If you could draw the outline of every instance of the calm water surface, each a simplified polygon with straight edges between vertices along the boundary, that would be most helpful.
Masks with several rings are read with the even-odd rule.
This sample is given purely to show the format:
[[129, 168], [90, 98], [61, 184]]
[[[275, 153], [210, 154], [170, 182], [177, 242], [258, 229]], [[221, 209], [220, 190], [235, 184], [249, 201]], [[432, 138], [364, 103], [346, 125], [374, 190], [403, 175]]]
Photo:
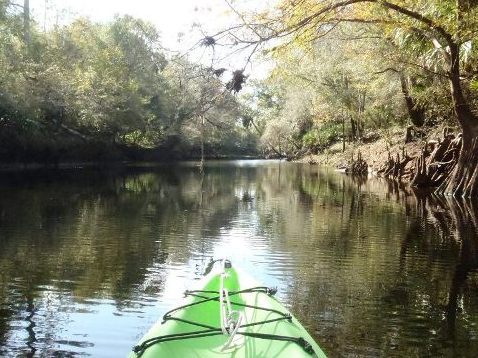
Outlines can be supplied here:
[[49, 357], [123, 357], [163, 312], [175, 306], [192, 281], [199, 279], [210, 258], [228, 257], [267, 285], [279, 287], [278, 297], [304, 324], [330, 357], [438, 356], [478, 357], [478, 275], [475, 206], [438, 198], [420, 198], [379, 180], [359, 181], [313, 166], [270, 161], [209, 162], [202, 175], [193, 163], [179, 165], [107, 170], [67, 170], [54, 172], [0, 173], [0, 356]]

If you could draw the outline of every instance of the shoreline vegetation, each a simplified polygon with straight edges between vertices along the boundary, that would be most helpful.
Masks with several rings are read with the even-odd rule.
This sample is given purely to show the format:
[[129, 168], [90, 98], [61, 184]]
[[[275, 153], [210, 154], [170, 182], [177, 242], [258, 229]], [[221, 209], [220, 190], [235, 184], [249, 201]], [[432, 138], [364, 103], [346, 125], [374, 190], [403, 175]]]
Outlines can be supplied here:
[[[281, 158], [291, 161], [326, 167], [346, 173], [355, 174], [349, 172], [358, 155], [367, 165], [367, 171], [358, 175], [373, 175], [403, 182], [408, 184], [412, 183], [414, 173], [418, 160], [427, 146], [434, 145], [440, 141], [440, 132], [436, 130], [426, 138], [416, 138], [405, 144], [406, 132], [407, 128], [395, 127], [384, 133], [379, 134], [375, 133], [367, 143], [348, 143], [344, 152], [342, 142], [337, 142], [332, 144], [319, 153], [305, 155], [299, 158]], [[200, 153], [187, 157], [175, 156], [170, 153], [166, 154], [159, 149], [147, 151], [136, 149], [135, 154], [112, 157], [103, 160], [77, 161], [35, 162], [16, 163], [0, 162], [0, 173], [5, 172], [44, 169], [55, 169], [98, 168], [107, 168], [153, 164], [152, 165], [183, 161], [201, 161]], [[266, 157], [261, 155], [244, 155], [230, 154], [228, 155], [205, 155], [204, 160], [280, 159], [273, 156]], [[403, 169], [394, 175], [390, 173], [384, 173], [383, 169], [389, 162], [390, 158], [396, 158], [397, 155], [403, 159], [404, 152], [409, 159]]]
[[[281, 159], [314, 165], [319, 165], [347, 173], [350, 173], [350, 169], [359, 154], [367, 166], [367, 173], [374, 175], [410, 182], [416, 162], [426, 146], [439, 142], [440, 133], [436, 130], [427, 138], [416, 138], [405, 144], [405, 135], [407, 128], [395, 127], [384, 133], [375, 133], [364, 143], [347, 143], [345, 151], [343, 151], [343, 142], [336, 142], [327, 147], [317, 154], [307, 154], [299, 158], [288, 157], [284, 155]], [[114, 156], [112, 151], [105, 151], [111, 155], [103, 159], [91, 160], [71, 160], [67, 161], [53, 160], [44, 157], [42, 162], [27, 161], [23, 162], [0, 162], [0, 172], [42, 169], [64, 169], [94, 167], [112, 167], [130, 165], [143, 165], [168, 163], [182, 161], [201, 161], [201, 153], [186, 156], [183, 154], [162, 149], [145, 150], [140, 148], [126, 148], [118, 149]], [[403, 153], [412, 158], [396, 177], [385, 175], [379, 171], [386, 166], [391, 157], [403, 156]], [[204, 155], [204, 160], [280, 159], [272, 153], [269, 156], [231, 153], [233, 154]], [[56, 158], [60, 158], [59, 154]]]
[[118, 16], [108, 23], [96, 23], [87, 18], [78, 18], [67, 24], [42, 30], [30, 15], [29, 0], [24, 0], [23, 4], [7, 0], [0, 1], [0, 164], [14, 166], [36, 165], [55, 166], [71, 162], [150, 161], [170, 161], [188, 158], [257, 155], [257, 135], [243, 127], [241, 119], [243, 110], [239, 99], [230, 91], [219, 73], [206, 66], [190, 61], [187, 56], [175, 55], [162, 47], [159, 31], [150, 23], [127, 15]]
[[266, 159], [260, 156], [248, 155], [218, 155], [216, 156], [207, 156], [203, 158], [199, 156], [193, 157], [171, 159], [165, 160], [149, 159], [145, 158], [141, 160], [116, 159], [97, 161], [76, 161], [54, 162], [44, 162], [40, 163], [36, 162], [14, 163], [0, 163], [0, 173], [28, 171], [56, 169], [54, 170], [71, 169], [96, 168], [113, 168], [129, 166], [141, 166], [169, 164], [180, 162], [201, 162], [201, 159], [206, 160], [247, 160]]
[[[162, 47], [160, 33], [151, 23], [125, 15], [106, 23], [96, 23], [86, 18], [78, 18], [65, 25], [42, 30], [30, 15], [29, 0], [23, 0], [23, 4], [7, 0], [0, 0], [0, 161], [5, 166], [61, 166], [65, 163], [106, 162], [164, 162], [196, 158], [256, 157], [285, 158], [335, 166], [354, 175], [365, 175], [369, 170], [382, 176], [458, 197], [476, 197], [478, 193], [478, 45], [478, 4], [462, 0], [444, 7], [440, 1], [399, 2], [358, 0], [332, 2], [324, 1], [300, 2], [280, 0], [274, 12], [241, 8], [241, 2], [229, 5], [240, 21], [214, 33], [200, 32], [195, 48], [211, 59], [208, 65], [194, 62], [188, 54], [176, 54]], [[231, 56], [239, 48], [247, 58], [242, 68], [224, 68], [217, 47], [225, 48]], [[253, 59], [266, 59], [272, 68], [266, 79], [256, 80], [247, 72]]]

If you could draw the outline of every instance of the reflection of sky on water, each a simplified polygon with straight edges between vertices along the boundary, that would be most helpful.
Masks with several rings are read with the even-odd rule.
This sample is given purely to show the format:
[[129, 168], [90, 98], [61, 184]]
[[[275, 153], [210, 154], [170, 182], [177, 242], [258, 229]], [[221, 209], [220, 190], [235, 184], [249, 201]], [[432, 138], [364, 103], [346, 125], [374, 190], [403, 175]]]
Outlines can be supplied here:
[[[158, 311], [157, 302], [146, 299], [133, 303], [131, 308], [118, 309], [116, 302], [108, 299], [87, 299], [79, 301], [73, 298], [69, 292], [59, 291], [53, 286], [45, 288], [45, 290], [35, 299], [33, 313], [23, 315], [10, 323], [15, 329], [8, 339], [14, 345], [19, 345], [22, 341], [26, 345], [9, 353], [10, 357], [13, 352], [19, 356], [27, 355], [34, 351], [40, 352], [40, 356], [61, 356], [88, 355], [102, 357], [116, 357], [118, 351], [128, 352], [131, 348], [131, 341], [123, 339], [127, 336], [139, 338], [144, 325], [152, 325], [157, 318]], [[142, 317], [141, 321], [131, 320], [131, 316]]]
[[[178, 305], [184, 297], [183, 292], [196, 284], [196, 280], [200, 279], [210, 259], [227, 258], [231, 260], [232, 264], [236, 265], [251, 275], [260, 283], [270, 287], [278, 287], [279, 291], [276, 297], [281, 298], [283, 289], [288, 283], [284, 279], [288, 274], [282, 270], [278, 272], [276, 267], [271, 266], [271, 256], [275, 258], [272, 262], [280, 259], [280, 254], [271, 252], [265, 237], [257, 234], [260, 228], [259, 218], [256, 211], [244, 210], [239, 213], [237, 218], [229, 223], [229, 227], [221, 229], [218, 237], [214, 238], [215, 244], [211, 252], [197, 252], [185, 265], [169, 263], [163, 267], [165, 276], [164, 289], [160, 294], [153, 315], [158, 318], [168, 310]], [[240, 200], [246, 192], [243, 188], [237, 188], [235, 194]], [[155, 270], [151, 270], [151, 274], [146, 277], [145, 282], [154, 282]], [[139, 326], [137, 331], [143, 331], [150, 327], [151, 323], [144, 322], [142, 330]], [[249, 196], [254, 197], [254, 191], [248, 191]], [[243, 165], [251, 165], [249, 161], [244, 161]], [[282, 259], [286, 258], [285, 254]]]
[[[273, 287], [280, 287], [285, 284], [283, 279], [284, 272], [279, 273], [271, 266], [270, 257], [279, 255], [272, 253], [270, 247], [265, 243], [266, 238], [257, 234], [260, 226], [256, 211], [244, 211], [239, 213], [237, 218], [229, 223], [230, 227], [221, 229], [218, 237], [214, 239], [215, 243], [212, 252], [198, 252], [184, 265], [166, 267], [166, 280], [164, 284], [164, 289], [161, 293], [161, 309], [170, 309], [172, 305], [177, 304], [178, 300], [183, 297], [183, 292], [191, 287], [197, 279], [201, 278], [209, 259], [229, 258], [232, 264], [242, 268], [262, 284]], [[244, 191], [240, 190], [235, 195], [241, 197]], [[248, 192], [253, 196], [255, 192]]]

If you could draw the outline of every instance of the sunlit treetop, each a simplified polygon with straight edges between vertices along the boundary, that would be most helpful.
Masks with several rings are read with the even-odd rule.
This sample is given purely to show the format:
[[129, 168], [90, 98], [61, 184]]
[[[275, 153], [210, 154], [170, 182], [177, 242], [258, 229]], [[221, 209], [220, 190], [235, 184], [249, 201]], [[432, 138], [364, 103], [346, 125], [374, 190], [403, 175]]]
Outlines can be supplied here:
[[383, 31], [390, 33], [398, 29], [420, 32], [445, 47], [449, 41], [463, 43], [471, 40], [475, 35], [478, 25], [478, 2], [473, 0], [435, 0], [431, 1], [417, 0], [386, 1], [382, 0], [328, 0], [324, 1], [310, 0], [281, 0], [274, 8], [258, 13], [243, 14], [243, 19], [245, 23], [240, 32], [232, 31], [233, 35], [237, 40], [250, 43], [274, 41], [272, 46], [292, 44], [305, 44], [315, 41], [330, 32], [340, 23], [346, 22], [370, 24], [380, 26]]

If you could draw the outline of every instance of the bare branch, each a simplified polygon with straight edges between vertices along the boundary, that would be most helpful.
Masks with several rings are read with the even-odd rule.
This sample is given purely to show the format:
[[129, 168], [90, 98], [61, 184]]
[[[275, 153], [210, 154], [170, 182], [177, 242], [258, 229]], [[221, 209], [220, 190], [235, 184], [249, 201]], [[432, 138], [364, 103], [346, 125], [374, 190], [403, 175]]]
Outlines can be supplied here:
[[375, 72], [372, 73], [374, 74], [382, 74], [387, 72], [391, 72], [398, 73], [402, 72], [394, 68], [388, 67], [390, 68], [387, 68], [383, 70]]
[[[288, 36], [301, 30], [313, 24], [318, 24], [323, 21], [334, 11], [346, 8], [348, 6], [360, 3], [373, 3], [401, 14], [417, 21], [424, 25], [425, 27], [441, 36], [449, 45], [454, 43], [452, 35], [448, 33], [445, 29], [436, 23], [431, 19], [415, 11], [403, 7], [394, 3], [382, 0], [345, 0], [330, 4], [295, 23], [284, 28], [276, 30], [272, 29], [272, 33], [267, 36], [261, 35], [256, 28], [260, 26], [267, 28], [265, 24], [249, 24], [244, 17], [235, 9], [231, 5], [228, 0], [225, 0], [227, 3], [240, 18], [243, 22], [243, 26], [249, 29], [257, 36], [256, 40], [249, 41], [249, 43], [265, 42], [275, 38], [280, 38]], [[331, 18], [327, 22], [336, 21], [371, 23], [394, 23], [388, 20], [380, 19], [338, 18]], [[298, 6], [296, 3], [292, 6]]]
[[247, 60], [242, 70], [243, 71], [244, 71], [246, 67], [250, 62], [251, 59], [253, 55], [257, 50], [260, 44], [261, 43], [257, 43], [254, 47], [247, 59]]
[[[379, 0], [378, 3], [385, 7], [407, 16], [416, 20], [424, 24], [429, 28], [435, 31], [443, 37], [449, 45], [454, 43], [453, 36], [447, 32], [444, 28], [435, 23], [432, 19], [426, 17], [419, 13], [389, 2]], [[375, 0], [368, 0], [372, 2], [378, 2]]]
[[256, 31], [254, 27], [249, 24], [248, 23], [245, 18], [240, 12], [236, 10], [228, 0], [224, 0], [231, 10], [240, 18], [244, 25], [252, 31], [253, 31], [255, 35], [261, 39], [261, 35]]

